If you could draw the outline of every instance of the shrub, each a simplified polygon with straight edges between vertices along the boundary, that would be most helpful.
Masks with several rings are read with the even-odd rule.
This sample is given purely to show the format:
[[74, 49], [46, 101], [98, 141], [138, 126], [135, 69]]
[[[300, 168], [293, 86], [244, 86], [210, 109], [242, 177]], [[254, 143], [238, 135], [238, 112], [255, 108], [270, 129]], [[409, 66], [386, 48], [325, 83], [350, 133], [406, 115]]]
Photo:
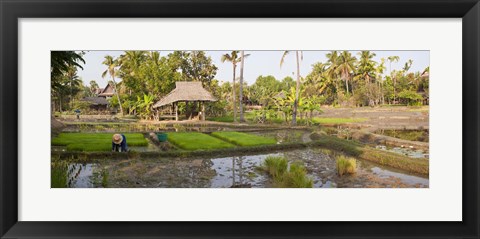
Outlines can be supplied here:
[[338, 156], [336, 160], [337, 170], [339, 176], [343, 176], [345, 174], [352, 174], [356, 173], [356, 159], [354, 158], [348, 158], [344, 156]]

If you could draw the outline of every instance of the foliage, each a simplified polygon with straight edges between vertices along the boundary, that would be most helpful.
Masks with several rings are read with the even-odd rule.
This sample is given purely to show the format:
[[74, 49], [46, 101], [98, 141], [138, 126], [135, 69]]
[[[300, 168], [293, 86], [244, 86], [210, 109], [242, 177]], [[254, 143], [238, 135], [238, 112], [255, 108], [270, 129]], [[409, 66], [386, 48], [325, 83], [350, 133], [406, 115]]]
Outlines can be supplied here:
[[236, 147], [229, 143], [219, 139], [206, 134], [195, 132], [167, 132], [168, 141], [173, 144], [180, 148], [187, 150], [205, 150], [227, 148], [231, 148]]
[[241, 132], [229, 131], [220, 131], [216, 132], [213, 132], [211, 135], [213, 136], [234, 144], [241, 146], [253, 146], [264, 145], [275, 144], [278, 142], [273, 138], [265, 137]]
[[421, 105], [421, 101], [423, 98], [421, 95], [411, 90], [404, 90], [398, 94], [399, 99], [400, 99], [406, 102], [407, 105]]

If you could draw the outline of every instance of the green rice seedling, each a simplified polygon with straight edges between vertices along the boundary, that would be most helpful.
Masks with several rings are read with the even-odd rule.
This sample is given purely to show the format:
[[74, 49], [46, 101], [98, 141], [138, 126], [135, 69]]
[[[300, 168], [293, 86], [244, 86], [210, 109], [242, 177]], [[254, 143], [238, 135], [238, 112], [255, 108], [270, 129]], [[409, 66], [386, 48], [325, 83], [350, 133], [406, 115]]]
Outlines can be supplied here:
[[286, 158], [282, 157], [274, 156], [268, 156], [265, 160], [263, 164], [264, 169], [271, 175], [274, 179], [281, 180], [287, 170], [288, 166], [288, 162]]
[[235, 146], [229, 143], [219, 139], [206, 134], [195, 132], [170, 132], [172, 133], [167, 133], [168, 137], [167, 136], [167, 141], [178, 147], [182, 149], [189, 150], [207, 150], [227, 148], [234, 148]]
[[270, 156], [265, 159], [263, 165], [263, 169], [270, 174], [273, 178], [274, 183], [277, 187], [294, 188], [309, 188], [313, 187], [313, 180], [306, 175], [306, 170], [304, 166], [298, 163], [291, 164], [289, 168], [288, 162], [285, 157], [274, 156]]
[[270, 137], [266, 137], [245, 133], [241, 132], [229, 131], [216, 131], [218, 132], [213, 132], [211, 135], [213, 136], [234, 144], [241, 146], [254, 146], [267, 145], [276, 144], [277, 143], [276, 139]]
[[348, 158], [342, 155], [336, 158], [337, 171], [339, 175], [339, 176], [343, 176], [345, 174], [352, 174], [356, 173], [356, 159], [354, 158]]
[[289, 171], [287, 175], [288, 175], [288, 177], [285, 181], [287, 187], [298, 188], [312, 188], [313, 186], [313, 180], [310, 178], [306, 176], [306, 170], [304, 166], [297, 163], [295, 163], [290, 165]]
[[[112, 133], [60, 133], [57, 137], [53, 138], [51, 144], [55, 146], [67, 146], [67, 151], [111, 151]], [[127, 146], [148, 146], [148, 141], [144, 138], [143, 134], [137, 133], [125, 133], [127, 140]]]

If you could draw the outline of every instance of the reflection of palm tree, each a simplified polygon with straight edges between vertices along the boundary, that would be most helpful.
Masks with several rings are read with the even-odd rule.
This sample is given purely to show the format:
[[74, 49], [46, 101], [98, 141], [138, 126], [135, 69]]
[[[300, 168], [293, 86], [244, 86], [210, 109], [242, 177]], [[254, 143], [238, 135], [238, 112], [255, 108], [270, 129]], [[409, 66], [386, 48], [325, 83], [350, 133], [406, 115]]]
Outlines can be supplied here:
[[235, 184], [235, 157], [232, 157], [232, 187], [235, 186], [236, 182]]
[[241, 182], [239, 182], [241, 186], [243, 183], [243, 179], [242, 181], [243, 177], [242, 178], [243, 174], [243, 158], [241, 155], [239, 158], [239, 181]]

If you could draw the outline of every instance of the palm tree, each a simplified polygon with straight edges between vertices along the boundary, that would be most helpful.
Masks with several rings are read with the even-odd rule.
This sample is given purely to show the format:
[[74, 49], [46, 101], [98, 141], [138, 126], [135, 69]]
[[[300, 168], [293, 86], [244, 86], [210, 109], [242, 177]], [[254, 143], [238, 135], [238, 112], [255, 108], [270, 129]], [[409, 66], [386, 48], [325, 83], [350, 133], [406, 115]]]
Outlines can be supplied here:
[[[297, 121], [296, 123], [297, 110], [299, 101], [300, 85], [300, 57], [303, 61], [303, 53], [300, 51], [295, 51], [296, 53], [297, 73], [297, 78], [296, 87], [295, 92], [296, 90], [294, 105], [292, 115], [292, 125], [296, 125]], [[283, 65], [285, 57], [289, 54], [290, 51], [284, 51], [280, 63], [280, 67]]]
[[236, 69], [237, 63], [241, 61], [241, 57], [238, 57], [238, 55], [239, 51], [232, 51], [231, 54], [226, 54], [222, 55], [221, 59], [222, 63], [226, 62], [227, 61], [232, 63], [233, 69], [233, 83], [232, 87], [233, 101], [233, 121], [236, 122], [237, 122], [236, 113], [236, 98], [235, 81]]
[[381, 62], [376, 69], [377, 78], [378, 77], [380, 78], [380, 82], [379, 80], [378, 83], [380, 87], [381, 94], [381, 98], [382, 104], [384, 104], [384, 100], [383, 85], [383, 74], [386, 68], [385, 65], [385, 58], [381, 58]]
[[120, 98], [117, 90], [115, 78], [116, 72], [116, 68], [118, 65], [118, 61], [112, 58], [114, 57], [107, 55], [105, 56], [105, 60], [101, 63], [107, 66], [107, 68], [102, 74], [102, 78], [105, 78], [108, 73], [112, 78], [112, 81], [115, 93], [117, 97], [118, 102], [120, 107], [121, 114], [123, 115], [123, 110]]
[[99, 86], [95, 80], [91, 80], [89, 83], [90, 87], [90, 89], [92, 96], [96, 96], [96, 93], [99, 88]]
[[344, 51], [340, 54], [339, 59], [338, 70], [341, 76], [345, 81], [346, 87], [346, 92], [348, 95], [349, 91], [348, 82], [351, 76], [351, 73], [354, 73], [354, 67], [356, 59], [356, 58], [352, 56], [350, 52], [346, 51]]
[[331, 80], [335, 83], [335, 90], [337, 93], [338, 94], [338, 70], [338, 59], [339, 59], [337, 51], [330, 51], [332, 52], [326, 54], [326, 56], [328, 60], [326, 64], [328, 67], [325, 73], [326, 73], [326, 77]]
[[394, 85], [393, 88], [394, 93], [394, 97], [393, 101], [395, 105], [396, 97], [396, 76], [395, 78], [392, 74], [391, 63], [394, 62], [398, 62], [400, 58], [398, 57], [400, 56], [390, 56], [387, 58], [390, 64], [389, 65], [390, 74], [393, 80]]
[[240, 84], [239, 101], [240, 121], [241, 122], [245, 122], [243, 111], [243, 77], [244, 65], [244, 61], [245, 55], [243, 49], [241, 52], [241, 57], [240, 74]]

